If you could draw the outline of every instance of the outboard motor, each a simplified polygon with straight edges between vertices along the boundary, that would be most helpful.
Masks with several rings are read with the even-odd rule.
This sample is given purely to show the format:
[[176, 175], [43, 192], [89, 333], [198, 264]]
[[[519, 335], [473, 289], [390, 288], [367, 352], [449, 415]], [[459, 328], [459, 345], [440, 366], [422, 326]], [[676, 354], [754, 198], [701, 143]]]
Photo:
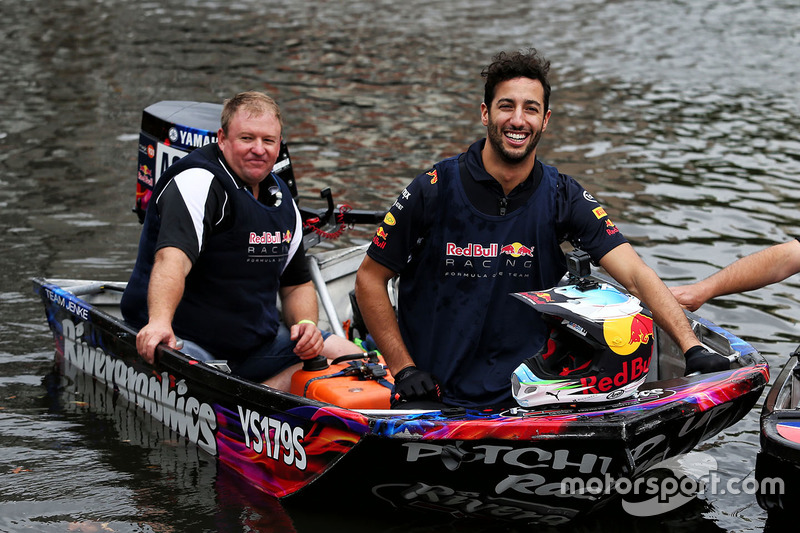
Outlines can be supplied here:
[[[189, 101], [162, 101], [147, 107], [143, 112], [139, 142], [138, 157], [138, 173], [135, 205], [133, 210], [137, 213], [140, 223], [144, 220], [145, 213], [155, 184], [167, 168], [173, 163], [195, 149], [217, 141], [217, 132], [220, 126], [221, 104]], [[272, 171], [286, 182], [292, 192], [293, 197], [297, 198], [297, 190], [287, 145], [282, 140], [280, 154]]]

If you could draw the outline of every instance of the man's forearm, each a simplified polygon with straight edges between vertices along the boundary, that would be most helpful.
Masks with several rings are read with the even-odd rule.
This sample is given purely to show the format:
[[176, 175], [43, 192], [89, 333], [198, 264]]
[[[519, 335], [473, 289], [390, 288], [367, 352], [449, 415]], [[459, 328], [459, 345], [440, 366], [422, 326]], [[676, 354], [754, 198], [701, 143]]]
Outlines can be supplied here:
[[653, 278], [641, 285], [641, 300], [652, 312], [654, 321], [677, 343], [683, 352], [700, 343], [692, 329], [689, 321], [680, 305], [672, 294], [659, 277], [651, 270]]
[[299, 285], [281, 288], [280, 292], [284, 322], [287, 326], [291, 326], [302, 320], [310, 320], [316, 323], [318, 320], [318, 308], [316, 291], [312, 282]]
[[726, 267], [697, 284], [706, 296], [705, 300], [718, 296], [754, 290], [783, 280], [800, 271], [800, 244], [795, 240], [786, 243], [775, 245], [739, 259]]
[[376, 343], [388, 366], [394, 376], [404, 368], [415, 364], [400, 334], [396, 315], [389, 296], [387, 286], [391, 273], [373, 261], [367, 258], [358, 273], [356, 284], [356, 294], [359, 308], [368, 330]]
[[169, 324], [171, 321], [183, 295], [186, 276], [191, 268], [191, 262], [183, 252], [174, 248], [165, 248], [158, 251], [151, 275], [148, 287], [148, 304], [149, 320]]

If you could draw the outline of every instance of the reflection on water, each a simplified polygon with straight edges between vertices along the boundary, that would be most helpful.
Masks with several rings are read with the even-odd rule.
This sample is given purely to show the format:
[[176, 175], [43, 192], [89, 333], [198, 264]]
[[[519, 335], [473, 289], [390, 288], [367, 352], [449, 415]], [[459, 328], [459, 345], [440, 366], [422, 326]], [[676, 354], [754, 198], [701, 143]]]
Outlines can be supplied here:
[[[73, 529], [90, 531], [93, 524], [132, 522], [161, 532], [175, 529], [171, 516], [174, 512], [187, 517], [178, 530], [234, 531], [243, 526], [266, 532], [292, 531], [291, 520], [276, 500], [251, 490], [236, 480], [236, 475], [224, 468], [219, 471], [215, 460], [151, 417], [141, 412], [124, 397], [82, 373], [78, 368], [65, 361], [63, 373], [56, 369], [44, 379], [49, 391], [52, 412], [65, 421], [73, 435], [85, 443], [95, 443], [105, 453], [88, 458], [87, 465], [108, 469], [108, 484], [116, 485], [121, 473], [124, 481], [116, 492], [112, 507], [96, 509], [81, 522], [70, 524]], [[69, 481], [81, 490], [86, 485], [94, 485], [95, 490], [106, 484], [101, 481], [98, 488], [98, 473], [94, 472], [84, 479]], [[120, 442], [121, 446], [108, 449], [103, 448], [102, 442]], [[64, 525], [50, 521], [53, 527]], [[132, 490], [121, 490], [126, 487], [136, 487]], [[232, 523], [237, 529], [228, 529]]]
[[[220, 475], [162, 435], [157, 442], [120, 442], [118, 432], [124, 419], [85, 411], [77, 404], [49, 409], [42, 381], [52, 365], [52, 340], [28, 279], [37, 276], [126, 279], [134, 258], [140, 226], [132, 212], [136, 170], [136, 141], [142, 108], [162, 99], [219, 101], [237, 91], [252, 88], [270, 91], [281, 103], [303, 203], [317, 202], [319, 190], [329, 186], [339, 202], [366, 209], [385, 209], [415, 174], [441, 158], [458, 153], [483, 133], [479, 125], [480, 70], [497, 50], [536, 46], [553, 61], [553, 116], [541, 146], [540, 157], [577, 178], [603, 202], [615, 222], [649, 264], [670, 284], [701, 278], [734, 259], [797, 234], [800, 162], [800, 104], [795, 89], [800, 70], [796, 59], [800, 22], [795, 1], [783, 0], [683, 2], [546, 0], [530, 4], [493, 0], [340, 2], [255, 0], [178, 2], [46, 1], [4, 3], [0, 71], [0, 294], [0, 446], [5, 465], [0, 477], [0, 529], [17, 530], [33, 525], [57, 530], [74, 523], [85, 529], [108, 522], [113, 530], [219, 530], [224, 526], [240, 531], [257, 512], [243, 503], [225, 507]], [[702, 314], [755, 344], [776, 369], [798, 342], [795, 323], [800, 314], [800, 284], [794, 279], [753, 293], [723, 297], [703, 307]], [[708, 527], [741, 531], [761, 529], [766, 517], [751, 498], [726, 495], [687, 510], [689, 522], [671, 521], [673, 531]], [[756, 410], [720, 438], [703, 445], [731, 477], [750, 476], [758, 443]], [[367, 242], [371, 227], [347, 232], [343, 243]], [[657, 520], [644, 521], [652, 531], [667, 527]], [[311, 514], [299, 513], [294, 522], [309, 522]], [[420, 524], [405, 524], [407, 530], [424, 531]]]

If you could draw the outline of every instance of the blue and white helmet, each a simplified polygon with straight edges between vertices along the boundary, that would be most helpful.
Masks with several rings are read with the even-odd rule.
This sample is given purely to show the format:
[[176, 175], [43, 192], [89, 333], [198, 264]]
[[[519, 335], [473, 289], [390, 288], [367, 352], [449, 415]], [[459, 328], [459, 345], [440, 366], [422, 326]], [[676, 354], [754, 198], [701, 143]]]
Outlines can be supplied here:
[[552, 404], [597, 403], [623, 399], [633, 395], [646, 378], [653, 349], [653, 320], [636, 297], [622, 293], [610, 284], [601, 284], [595, 288], [584, 290], [573, 285], [540, 291], [513, 294], [535, 308], [552, 327], [550, 337], [540, 351], [520, 364], [511, 376], [513, 397], [523, 408]]

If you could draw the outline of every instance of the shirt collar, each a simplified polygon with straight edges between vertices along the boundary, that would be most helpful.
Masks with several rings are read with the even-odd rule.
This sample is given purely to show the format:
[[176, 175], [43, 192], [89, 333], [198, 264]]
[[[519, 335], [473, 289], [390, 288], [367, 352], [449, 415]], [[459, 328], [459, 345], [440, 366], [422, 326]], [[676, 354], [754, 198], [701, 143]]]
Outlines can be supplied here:
[[[466, 165], [469, 172], [473, 179], [486, 185], [491, 185], [495, 184], [502, 190], [500, 183], [485, 170], [482, 158], [482, 151], [486, 142], [486, 137], [472, 144], [468, 149], [466, 155]], [[542, 172], [541, 164], [537, 157], [531, 172], [527, 178], [513, 189], [509, 195], [510, 196], [517, 192], [528, 188], [539, 182]]]

